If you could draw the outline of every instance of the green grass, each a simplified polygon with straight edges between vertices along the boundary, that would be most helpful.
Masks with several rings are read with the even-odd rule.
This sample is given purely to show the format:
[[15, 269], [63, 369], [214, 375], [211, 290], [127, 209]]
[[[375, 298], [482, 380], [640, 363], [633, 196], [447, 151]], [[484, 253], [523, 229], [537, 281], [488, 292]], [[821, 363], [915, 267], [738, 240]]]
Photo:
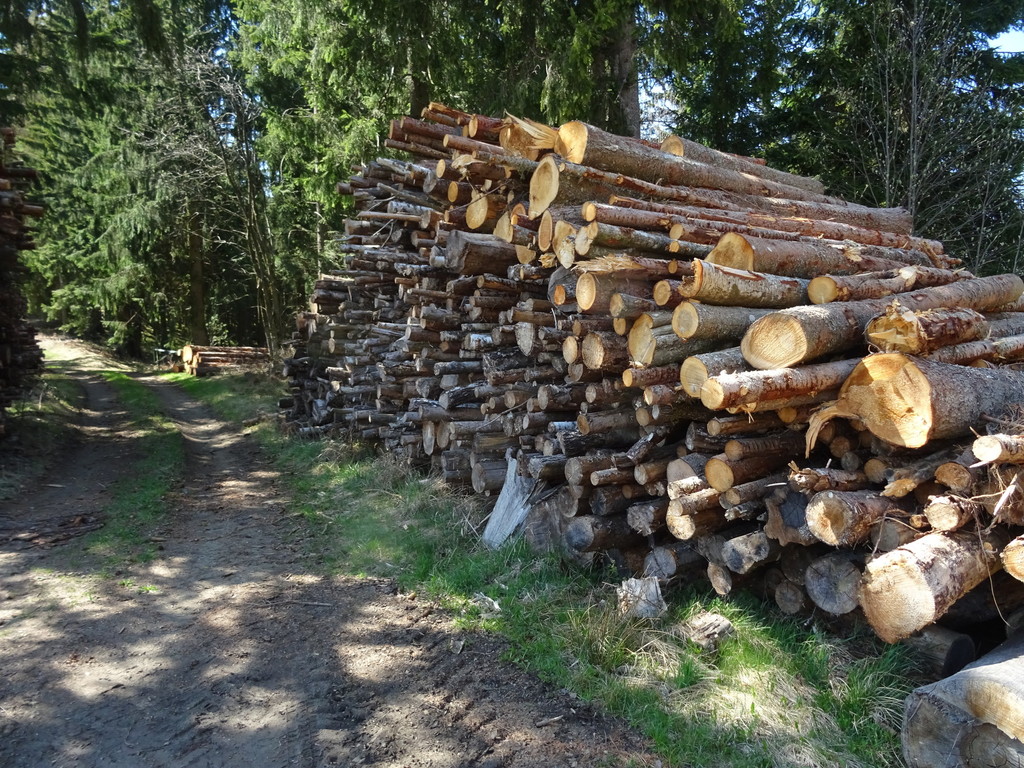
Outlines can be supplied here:
[[[473, 498], [458, 494], [385, 458], [371, 456], [342, 442], [317, 442], [282, 436], [270, 422], [253, 428], [292, 490], [294, 513], [305, 520], [311, 533], [310, 565], [326, 572], [394, 577], [404, 589], [426, 592], [451, 610], [467, 631], [495, 631], [509, 638], [508, 657], [549, 681], [626, 718], [650, 737], [666, 766], [742, 767], [839, 765], [887, 768], [901, 764], [898, 735], [904, 697], [913, 685], [907, 673], [913, 662], [902, 647], [884, 647], [867, 635], [841, 639], [778, 613], [747, 597], [724, 600], [701, 588], [679, 589], [667, 595], [671, 613], [657, 622], [626, 621], [617, 614], [614, 586], [602, 581], [610, 575], [586, 571], [555, 556], [536, 556], [520, 541], [493, 553], [478, 544], [482, 515]], [[237, 421], [251, 417], [278, 398], [279, 390], [254, 404], [254, 385], [235, 376], [183, 380], [189, 391]], [[713, 654], [698, 651], [672, 630], [702, 610], [721, 613], [731, 620], [737, 632]]]
[[128, 411], [133, 441], [132, 453], [136, 458], [131, 473], [114, 484], [110, 490], [111, 501], [104, 509], [105, 526], [86, 537], [83, 543], [84, 552], [100, 560], [103, 570], [115, 573], [128, 562], [147, 562], [155, 557], [158, 547], [151, 539], [153, 532], [164, 519], [168, 506], [168, 497], [179, 485], [183, 476], [185, 460], [184, 448], [180, 434], [163, 415], [156, 397], [149, 389], [122, 372], [104, 371], [101, 375], [118, 391], [119, 399]]
[[73, 423], [77, 411], [83, 406], [83, 391], [59, 371], [49, 371], [42, 374], [27, 397], [15, 402], [7, 412], [7, 436], [0, 441], [0, 501], [15, 498], [21, 489], [43, 475], [63, 445], [72, 439]]

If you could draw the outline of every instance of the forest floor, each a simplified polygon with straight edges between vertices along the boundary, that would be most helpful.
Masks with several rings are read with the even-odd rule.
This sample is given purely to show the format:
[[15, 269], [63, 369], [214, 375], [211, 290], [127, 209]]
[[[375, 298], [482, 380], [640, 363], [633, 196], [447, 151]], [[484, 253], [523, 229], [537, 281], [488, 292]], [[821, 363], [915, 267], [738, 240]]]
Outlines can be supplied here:
[[[82, 553], [82, 535], [102, 525], [113, 487], [137, 476], [141, 459], [137, 433], [117, 392], [101, 373], [117, 366], [81, 344], [48, 340], [65, 373], [84, 389], [83, 406], [48, 470], [12, 500], [0, 502], [0, 763], [12, 767], [320, 766], [566, 768], [660, 764], [635, 732], [564, 691], [552, 689], [500, 657], [506, 642], [489, 634], [461, 631], [438, 606], [383, 579], [324, 576], [306, 566], [307, 523], [290, 513], [285, 487], [256, 445], [160, 377], [130, 374], [154, 393], [184, 442], [187, 482], [165, 497], [166, 513], [151, 539], [158, 556], [105, 571]], [[0, 462], [14, 461], [18, 445], [0, 445]]]

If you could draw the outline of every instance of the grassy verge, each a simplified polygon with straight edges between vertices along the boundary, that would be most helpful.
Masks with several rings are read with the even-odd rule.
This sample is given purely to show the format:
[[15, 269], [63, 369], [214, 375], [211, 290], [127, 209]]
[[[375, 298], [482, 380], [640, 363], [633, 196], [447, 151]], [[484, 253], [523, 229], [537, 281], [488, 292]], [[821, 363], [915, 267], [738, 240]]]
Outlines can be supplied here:
[[[554, 557], [538, 557], [519, 542], [494, 553], [477, 544], [482, 514], [472, 498], [459, 495], [385, 458], [374, 458], [341, 443], [322, 443], [282, 437], [270, 422], [254, 429], [291, 485], [295, 507], [315, 534], [310, 559], [327, 572], [391, 576], [409, 590], [426, 591], [454, 611], [467, 631], [494, 630], [510, 638], [509, 657], [550, 681], [625, 717], [650, 737], [667, 765], [748, 768], [767, 766], [899, 766], [899, 730], [903, 699], [911, 686], [907, 673], [910, 661], [902, 648], [881, 646], [867, 637], [840, 639], [743, 597], [724, 601], [698, 586], [669, 593], [670, 615], [654, 623], [622, 620], [616, 611], [614, 586], [603, 582], [603, 574], [583, 571]], [[252, 382], [233, 377], [197, 379], [177, 377], [182, 385], [236, 421], [269, 409], [279, 391], [263, 390], [263, 402], [253, 402], [258, 390]], [[687, 644], [674, 629], [689, 617], [705, 610], [728, 616], [738, 631], [712, 655]]]
[[76, 413], [83, 405], [83, 394], [81, 389], [60, 372], [52, 370], [41, 375], [29, 396], [15, 402], [8, 411], [8, 434], [0, 443], [0, 501], [14, 499], [21, 489], [44, 475], [60, 448], [70, 439]]
[[185, 455], [180, 433], [163, 415], [156, 397], [149, 389], [122, 372], [104, 371], [102, 375], [118, 392], [119, 399], [128, 412], [132, 429], [133, 453], [137, 458], [131, 474], [115, 483], [110, 490], [111, 501], [104, 511], [105, 525], [85, 538], [84, 547], [86, 553], [99, 559], [105, 572], [115, 574], [124, 563], [149, 561], [156, 555], [157, 545], [151, 538], [155, 527], [161, 522], [167, 507], [166, 497], [179, 486], [184, 471]]

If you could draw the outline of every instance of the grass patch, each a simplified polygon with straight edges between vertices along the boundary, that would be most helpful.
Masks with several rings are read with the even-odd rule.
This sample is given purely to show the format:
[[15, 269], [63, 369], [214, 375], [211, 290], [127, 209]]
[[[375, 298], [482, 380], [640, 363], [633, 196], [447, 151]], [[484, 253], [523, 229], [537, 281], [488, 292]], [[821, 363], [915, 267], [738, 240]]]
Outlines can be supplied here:
[[60, 448], [73, 438], [73, 424], [84, 398], [82, 390], [58, 369], [44, 372], [26, 397], [15, 402], [7, 411], [7, 434], [0, 442], [0, 501], [12, 499], [25, 487], [45, 474], [60, 453]]
[[[703, 587], [676, 590], [669, 596], [670, 614], [656, 623], [625, 620], [616, 611], [614, 586], [601, 580], [611, 576], [581, 569], [554, 556], [538, 556], [519, 541], [493, 553], [478, 544], [482, 513], [473, 498], [459, 495], [385, 457], [373, 457], [341, 442], [317, 442], [282, 436], [270, 422], [253, 428], [291, 487], [295, 514], [305, 519], [311, 532], [310, 564], [329, 573], [393, 576], [405, 589], [427, 592], [453, 611], [466, 631], [498, 631], [510, 639], [508, 657], [549, 681], [622, 716], [651, 738], [666, 765], [741, 768], [836, 765], [862, 768], [900, 766], [899, 735], [903, 699], [913, 685], [906, 672], [912, 661], [903, 647], [885, 647], [868, 636], [841, 639], [776, 612], [749, 597], [722, 600]], [[188, 380], [188, 390], [238, 422], [268, 409], [266, 403], [252, 403], [252, 384], [231, 376]], [[700, 611], [713, 611], [729, 617], [738, 631], [713, 655], [688, 645], [673, 628]]]
[[156, 556], [157, 546], [150, 538], [157, 525], [162, 522], [167, 506], [167, 497], [178, 486], [184, 473], [185, 459], [184, 447], [179, 432], [163, 415], [157, 397], [146, 387], [122, 372], [103, 371], [101, 375], [118, 391], [119, 398], [127, 410], [132, 428], [133, 452], [137, 457], [132, 473], [116, 482], [111, 489], [111, 501], [104, 511], [105, 523], [102, 528], [86, 537], [83, 543], [85, 553], [100, 558], [106, 571], [115, 572], [127, 562], [148, 562]]

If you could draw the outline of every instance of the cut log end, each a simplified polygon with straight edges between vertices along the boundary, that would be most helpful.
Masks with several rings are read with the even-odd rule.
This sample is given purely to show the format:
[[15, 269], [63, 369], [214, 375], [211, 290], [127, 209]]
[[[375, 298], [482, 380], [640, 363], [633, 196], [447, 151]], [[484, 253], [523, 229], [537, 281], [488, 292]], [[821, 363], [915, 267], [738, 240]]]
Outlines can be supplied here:
[[802, 361], [807, 357], [809, 348], [802, 325], [794, 318], [781, 314], [774, 313], [759, 319], [753, 323], [740, 343], [744, 358], [754, 368], [765, 370], [790, 367]]

